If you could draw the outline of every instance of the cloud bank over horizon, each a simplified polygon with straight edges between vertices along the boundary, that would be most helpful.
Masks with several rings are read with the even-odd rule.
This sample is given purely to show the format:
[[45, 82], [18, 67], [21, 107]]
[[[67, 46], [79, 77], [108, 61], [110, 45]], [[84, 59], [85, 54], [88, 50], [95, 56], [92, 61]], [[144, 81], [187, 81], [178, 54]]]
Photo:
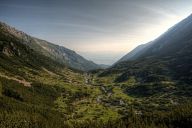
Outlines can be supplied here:
[[0, 9], [0, 20], [9, 24], [31, 35], [66, 47], [76, 51], [85, 57], [99, 64], [112, 64], [125, 54], [140, 44], [146, 43], [156, 38], [169, 28], [189, 15], [192, 11], [192, 0], [176, 0], [172, 1], [162, 0], [115, 0], [16, 0], [1, 0]]

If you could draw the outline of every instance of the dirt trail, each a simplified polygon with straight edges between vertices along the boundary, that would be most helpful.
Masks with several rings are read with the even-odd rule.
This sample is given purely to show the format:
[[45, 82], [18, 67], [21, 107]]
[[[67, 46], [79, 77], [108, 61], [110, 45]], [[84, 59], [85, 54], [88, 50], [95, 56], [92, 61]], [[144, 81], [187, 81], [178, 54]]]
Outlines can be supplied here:
[[0, 74], [0, 77], [3, 77], [7, 79], [17, 81], [17, 82], [22, 84], [27, 87], [31, 87], [31, 83], [26, 81], [26, 80], [23, 79], [23, 80], [18, 79], [14, 77], [7, 76], [3, 74]]
[[58, 75], [54, 73], [43, 67], [42, 68], [43, 70], [49, 74], [53, 76], [58, 76]]

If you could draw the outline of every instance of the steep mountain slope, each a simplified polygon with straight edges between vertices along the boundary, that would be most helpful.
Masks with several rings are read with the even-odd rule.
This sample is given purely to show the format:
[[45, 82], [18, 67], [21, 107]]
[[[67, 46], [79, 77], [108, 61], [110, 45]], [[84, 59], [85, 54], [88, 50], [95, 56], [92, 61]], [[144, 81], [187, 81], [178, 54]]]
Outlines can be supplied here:
[[174, 55], [174, 54], [183, 52], [186, 46], [187, 48], [191, 40], [192, 26], [192, 15], [191, 15], [179, 23], [172, 27], [158, 38], [146, 44], [141, 45], [137, 47], [126, 55], [119, 61], [117, 62], [120, 62], [128, 60], [135, 60], [139, 58], [150, 57], [154, 56], [158, 57]]
[[[187, 55], [191, 51], [190, 46], [191, 48], [191, 44], [192, 36], [191, 38], [192, 32], [192, 15], [191, 15], [179, 23], [172, 27], [166, 32], [158, 38], [157, 39], [153, 41], [153, 45], [152, 45], [139, 57], [147, 57], [151, 56], [158, 57], [169, 56], [173, 56], [176, 54], [183, 54]], [[189, 51], [186, 51], [187, 50]]]
[[46, 56], [58, 62], [59, 63], [68, 65], [68, 66], [76, 69], [85, 71], [99, 68], [100, 67], [96, 64], [92, 62], [87, 60], [73, 51], [64, 47], [56, 45], [53, 44], [46, 41], [35, 38], [28, 35], [23, 32], [16, 30], [16, 29], [9, 26], [4, 23], [0, 22], [0, 27], [1, 37], [12, 37], [16, 38], [19, 42], [30, 47], [32, 49], [38, 53]]
[[191, 71], [192, 63], [192, 15], [191, 15], [185, 19], [171, 28], [165, 33], [151, 43], [151, 44], [137, 52], [135, 53], [138, 53], [132, 56], [133, 60], [126, 61], [122, 62], [116, 64], [108, 70], [100, 75], [104, 75], [112, 73], [117, 73], [121, 75], [115, 80], [118, 81], [124, 81], [128, 80], [131, 76], [133, 76], [139, 80], [140, 82], [165, 81], [169, 79], [170, 80], [176, 80], [182, 82], [191, 83], [192, 81], [192, 69]]
[[29, 68], [33, 70], [42, 70], [42, 67], [44, 67], [50, 70], [54, 70], [65, 67], [65, 65], [61, 64], [46, 56], [32, 49], [27, 45], [23, 44], [21, 40], [16, 37], [11, 35], [12, 34], [4, 33], [4, 31], [0, 31], [0, 61], [1, 59], [0, 68], [3, 70], [7, 72], [12, 72], [10, 73], [16, 74], [21, 73], [20, 68], [27, 67], [25, 68]]
[[138, 46], [134, 49], [124, 56], [118, 61], [116, 63], [122, 62], [125, 61], [138, 59], [136, 58], [139, 57], [145, 50], [146, 49], [152, 44], [152, 42], [148, 42], [150, 43], [140, 45]]

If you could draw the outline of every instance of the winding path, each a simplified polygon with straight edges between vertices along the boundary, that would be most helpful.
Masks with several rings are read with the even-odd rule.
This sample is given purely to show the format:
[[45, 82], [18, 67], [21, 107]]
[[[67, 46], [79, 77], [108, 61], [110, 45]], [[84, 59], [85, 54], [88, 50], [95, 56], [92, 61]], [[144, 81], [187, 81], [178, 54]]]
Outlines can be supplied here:
[[17, 81], [17, 82], [22, 84], [27, 87], [31, 87], [31, 83], [26, 81], [25, 79], [21, 80], [14, 77], [7, 76], [3, 74], [0, 74], [0, 78], [1, 77], [11, 80]]

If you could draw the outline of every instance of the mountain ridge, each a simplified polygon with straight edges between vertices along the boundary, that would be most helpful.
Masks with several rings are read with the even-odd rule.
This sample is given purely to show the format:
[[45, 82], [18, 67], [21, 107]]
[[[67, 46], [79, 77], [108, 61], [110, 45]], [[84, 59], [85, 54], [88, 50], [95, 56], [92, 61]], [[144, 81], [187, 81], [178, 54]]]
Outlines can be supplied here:
[[38, 52], [46, 56], [51, 58], [56, 61], [60, 63], [68, 65], [70, 67], [80, 70], [86, 71], [100, 68], [100, 66], [91, 61], [87, 60], [83, 57], [78, 54], [74, 51], [69, 49], [62, 46], [56, 45], [44, 40], [39, 39], [31, 36], [8, 25], [6, 23], [0, 22], [0, 24], [2, 36], [11, 36], [15, 37], [22, 43], [29, 46], [29, 47]]
[[[124, 61], [134, 60], [145, 57], [146, 56], [153, 56], [153, 54], [164, 47], [169, 47], [167, 43], [168, 41], [169, 43], [178, 41], [181, 36], [187, 36], [186, 34], [191, 32], [192, 20], [192, 14], [186, 18], [181, 21], [170, 28], [164, 33], [154, 40], [148, 43], [137, 46], [137, 47], [128, 53], [124, 56], [118, 61], [116, 63]], [[154, 49], [149, 52], [147, 53], [150, 49]], [[162, 46], [165, 44], [167, 46]], [[170, 50], [166, 50], [169, 51], [170, 53]], [[143, 45], [143, 49], [142, 47]], [[188, 30], [190, 31], [187, 31]], [[148, 47], [145, 47], [146, 46]]]
[[120, 62], [127, 61], [129, 61], [137, 59], [137, 56], [138, 58], [140, 54], [141, 55], [143, 50], [144, 53], [144, 49], [150, 46], [153, 42], [148, 42], [150, 43], [142, 44], [140, 45], [135, 48], [131, 51], [125, 55], [114, 64], [116, 64]]

